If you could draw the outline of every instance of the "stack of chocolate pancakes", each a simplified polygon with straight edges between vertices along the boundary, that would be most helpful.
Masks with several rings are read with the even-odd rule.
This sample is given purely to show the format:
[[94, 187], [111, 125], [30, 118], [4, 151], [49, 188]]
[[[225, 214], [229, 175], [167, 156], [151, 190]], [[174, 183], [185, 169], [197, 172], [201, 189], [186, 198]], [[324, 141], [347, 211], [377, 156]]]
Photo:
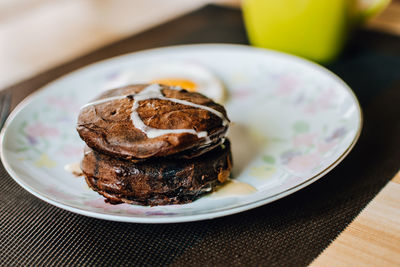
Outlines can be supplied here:
[[132, 85], [107, 91], [92, 102], [82, 106], [78, 119], [77, 130], [87, 145], [81, 165], [87, 184], [93, 189], [105, 197], [108, 202], [115, 204], [124, 202], [133, 204], [152, 205], [180, 204], [190, 202], [205, 193], [213, 191], [215, 187], [228, 179], [232, 165], [229, 139], [224, 139], [230, 124], [224, 107], [201, 94], [187, 91], [183, 89], [156, 84], [145, 84], [141, 85]]

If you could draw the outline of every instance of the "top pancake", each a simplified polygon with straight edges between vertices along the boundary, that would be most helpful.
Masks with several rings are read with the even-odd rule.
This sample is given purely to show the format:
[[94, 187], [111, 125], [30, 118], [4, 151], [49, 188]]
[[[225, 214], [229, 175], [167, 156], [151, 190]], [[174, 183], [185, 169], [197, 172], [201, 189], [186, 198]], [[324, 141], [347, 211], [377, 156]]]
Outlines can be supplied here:
[[[150, 98], [136, 102], [135, 98], [140, 99], [139, 95], [142, 91], [150, 88], [148, 84], [132, 85], [107, 91], [102, 94], [92, 102], [82, 107], [78, 119], [77, 129], [81, 137], [90, 148], [115, 157], [133, 160], [143, 160], [153, 157], [162, 157], [169, 156], [189, 158], [202, 154], [216, 147], [225, 135], [228, 127], [218, 115], [219, 114], [227, 120], [226, 112], [223, 106], [219, 105], [203, 95], [173, 88], [168, 86], [160, 85], [160, 95], [170, 99], [158, 99]], [[139, 123], [132, 120], [132, 107], [136, 103], [136, 113], [146, 128], [171, 130], [188, 129], [192, 132], [179, 131], [171, 133], [167, 131], [161, 135], [153, 137], [140, 129]], [[175, 98], [178, 102], [183, 100], [198, 105], [204, 106], [209, 108], [194, 107], [186, 104], [173, 102]], [[207, 133], [206, 137], [198, 132]]]

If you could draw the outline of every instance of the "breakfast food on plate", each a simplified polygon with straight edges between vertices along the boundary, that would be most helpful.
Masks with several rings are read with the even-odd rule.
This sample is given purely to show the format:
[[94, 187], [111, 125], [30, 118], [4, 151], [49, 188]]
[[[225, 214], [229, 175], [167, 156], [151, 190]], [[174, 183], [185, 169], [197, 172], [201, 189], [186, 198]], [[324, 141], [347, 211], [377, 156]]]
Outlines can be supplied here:
[[89, 186], [102, 195], [111, 203], [127, 203], [147, 205], [181, 204], [193, 201], [204, 193], [212, 191], [215, 187], [228, 179], [232, 164], [231, 160], [230, 143], [225, 137], [229, 124], [225, 109], [201, 94], [192, 92], [173, 86], [154, 84], [142, 84], [113, 89], [105, 92], [92, 102], [82, 106], [78, 119], [77, 131], [87, 145], [81, 167]]
[[220, 146], [211, 151], [196, 158], [185, 160], [169, 159], [157, 160], [149, 160], [137, 163], [133, 163], [125, 160], [114, 158], [87, 148], [81, 165], [88, 184], [91, 188], [107, 198], [112, 203], [126, 202], [127, 203], [149, 205], [160, 205], [180, 203], [184, 203], [192, 201], [202, 194], [209, 192], [219, 184], [227, 180], [231, 166], [231, 158], [229, 141], [225, 140], [224, 146]]
[[198, 93], [191, 93], [185, 90], [178, 90], [172, 87], [155, 85], [135, 85], [107, 91], [101, 95], [97, 100], [84, 106], [79, 115], [77, 129], [81, 137], [90, 147], [109, 155], [132, 160], [140, 160], [152, 157], [162, 157], [172, 155], [188, 158], [199, 155], [219, 145], [226, 133], [229, 121], [226, 117], [225, 109], [220, 105], [215, 103], [210, 99]]
[[215, 75], [207, 68], [198, 63], [181, 60], [156, 60], [147, 64], [140, 64], [140, 67], [125, 70], [113, 76], [105, 85], [105, 89], [110, 89], [125, 86], [130, 84], [153, 83], [165, 84], [165, 85], [182, 87], [191, 92], [198, 92], [210, 98], [217, 103], [223, 103], [226, 96], [226, 92], [222, 83], [219, 78]]

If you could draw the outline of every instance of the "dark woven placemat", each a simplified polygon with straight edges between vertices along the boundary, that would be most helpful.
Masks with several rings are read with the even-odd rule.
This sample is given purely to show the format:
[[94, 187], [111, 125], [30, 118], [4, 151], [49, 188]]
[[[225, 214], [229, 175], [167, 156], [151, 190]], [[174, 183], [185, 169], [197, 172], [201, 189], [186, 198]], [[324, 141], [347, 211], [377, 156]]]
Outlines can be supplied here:
[[[400, 166], [400, 78], [398, 74], [400, 67], [400, 38], [372, 32], [363, 31], [355, 35], [347, 50], [338, 61], [328, 67], [345, 80], [356, 91], [364, 110], [365, 124], [361, 138], [352, 152], [340, 165], [322, 179], [297, 193], [268, 205], [246, 212], [209, 221], [164, 225], [149, 225], [109, 222], [77, 215], [54, 207], [34, 197], [17, 185], [0, 166], [0, 264], [5, 266], [26, 265], [170, 265], [278, 265], [307, 265], [337, 236], [393, 176]], [[160, 46], [191, 43], [212, 42], [246, 43], [240, 11], [209, 6], [203, 9], [141, 34], [116, 43], [21, 83], [12, 87], [14, 104], [27, 94], [63, 74], [92, 62], [131, 51]]]

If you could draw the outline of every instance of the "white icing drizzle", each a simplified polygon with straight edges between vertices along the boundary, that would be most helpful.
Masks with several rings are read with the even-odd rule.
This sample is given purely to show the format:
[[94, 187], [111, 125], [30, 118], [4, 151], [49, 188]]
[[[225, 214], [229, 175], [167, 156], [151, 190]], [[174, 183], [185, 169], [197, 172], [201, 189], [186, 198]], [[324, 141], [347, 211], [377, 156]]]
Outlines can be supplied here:
[[[158, 84], [152, 84], [143, 89], [142, 91], [137, 94], [118, 96], [111, 97], [98, 100], [87, 104], [80, 108], [83, 109], [95, 105], [111, 101], [123, 99], [131, 96], [134, 101], [132, 108], [131, 119], [134, 126], [142, 131], [149, 138], [153, 138], [167, 134], [176, 133], [188, 133], [199, 136], [197, 138], [206, 138], [206, 143], [212, 142], [211, 141], [206, 131], [200, 131], [198, 132], [193, 129], [159, 129], [148, 126], [144, 123], [137, 112], [137, 108], [139, 107], [139, 102], [150, 99], [154, 99], [165, 100], [180, 104], [202, 109], [206, 110], [212, 113], [221, 118], [223, 127], [224, 126], [228, 125], [229, 122], [224, 115], [220, 112], [207, 106], [196, 104], [185, 100], [170, 98], [164, 96], [161, 91], [162, 87]], [[171, 89], [178, 90], [182, 89], [179, 87], [174, 87]]]
[[[212, 141], [208, 135], [206, 138], [205, 136], [205, 142], [201, 145], [198, 147], [197, 146], [197, 150], [207, 147], [211, 142], [212, 144]], [[225, 141], [225, 137], [222, 137], [216, 145], [217, 146], [222, 145]]]
[[124, 95], [121, 95], [123, 96], [114, 96], [106, 98], [91, 102], [86, 104], [80, 108], [81, 110], [87, 108], [87, 107], [96, 105], [112, 101], [117, 100], [124, 99], [128, 96]]
[[203, 109], [213, 113], [222, 119], [223, 127], [229, 123], [223, 114], [209, 107], [202, 105], [197, 104], [184, 100], [177, 99], [173, 98], [168, 98], [164, 96], [161, 91], [162, 87], [157, 84], [150, 85], [134, 96], [134, 103], [132, 107], [131, 119], [135, 127], [139, 129], [143, 132], [150, 138], [154, 138], [163, 135], [173, 133], [190, 133], [196, 135], [200, 138], [208, 137], [208, 133], [206, 131], [202, 131], [198, 132], [193, 129], [159, 129], [150, 127], [144, 124], [142, 120], [136, 110], [139, 106], [139, 102], [144, 100], [151, 99], [167, 100], [176, 103]]

